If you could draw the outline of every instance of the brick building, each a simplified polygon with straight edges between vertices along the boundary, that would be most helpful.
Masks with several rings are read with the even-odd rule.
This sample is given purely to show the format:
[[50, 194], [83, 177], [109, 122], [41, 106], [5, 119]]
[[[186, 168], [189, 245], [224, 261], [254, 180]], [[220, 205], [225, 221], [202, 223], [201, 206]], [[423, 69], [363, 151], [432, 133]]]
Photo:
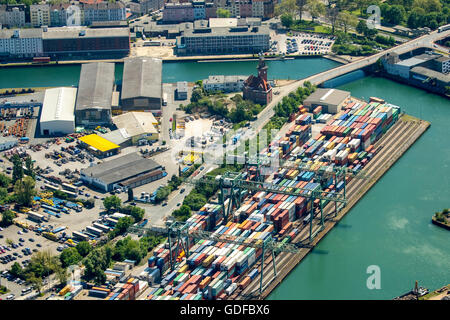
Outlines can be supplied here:
[[258, 67], [257, 65], [258, 76], [250, 75], [244, 83], [243, 92], [243, 98], [254, 102], [260, 104], [265, 105], [269, 104], [272, 100], [272, 88], [267, 80], [267, 71], [268, 67], [266, 66], [264, 58], [260, 55]]

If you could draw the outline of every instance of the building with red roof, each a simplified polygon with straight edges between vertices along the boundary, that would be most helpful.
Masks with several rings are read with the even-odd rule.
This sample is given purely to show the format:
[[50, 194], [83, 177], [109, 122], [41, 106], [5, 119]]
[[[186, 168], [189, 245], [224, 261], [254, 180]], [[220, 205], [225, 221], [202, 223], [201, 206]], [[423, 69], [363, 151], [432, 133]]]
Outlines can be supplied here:
[[272, 88], [270, 84], [267, 79], [267, 71], [268, 67], [266, 66], [264, 58], [260, 55], [258, 66], [257, 65], [258, 75], [250, 75], [244, 83], [243, 92], [243, 98], [252, 101], [256, 103], [265, 105], [269, 104], [272, 100]]

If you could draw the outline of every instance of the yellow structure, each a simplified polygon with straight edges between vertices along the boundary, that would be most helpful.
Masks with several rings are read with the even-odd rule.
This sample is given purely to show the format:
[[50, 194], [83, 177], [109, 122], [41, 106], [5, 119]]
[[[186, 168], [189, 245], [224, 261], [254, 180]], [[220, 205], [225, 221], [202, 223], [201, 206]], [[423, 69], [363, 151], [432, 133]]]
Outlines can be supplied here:
[[102, 157], [106, 156], [110, 156], [118, 153], [120, 146], [96, 134], [91, 134], [79, 138], [79, 142], [80, 141], [88, 147], [87, 149]]

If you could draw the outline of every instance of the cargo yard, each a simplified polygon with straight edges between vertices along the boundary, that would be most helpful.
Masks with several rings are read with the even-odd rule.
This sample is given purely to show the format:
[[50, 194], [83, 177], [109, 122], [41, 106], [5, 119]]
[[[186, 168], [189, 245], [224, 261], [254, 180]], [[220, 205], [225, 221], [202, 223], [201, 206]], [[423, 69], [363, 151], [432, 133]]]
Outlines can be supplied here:
[[[169, 243], [162, 244], [154, 250], [154, 256], [148, 260], [148, 267], [139, 275], [142, 280], [147, 280], [150, 286], [139, 299], [158, 300], [176, 299], [185, 300], [216, 299], [264, 299], [286, 276], [347, 213], [377, 181], [428, 128], [430, 123], [402, 114], [400, 108], [375, 98], [368, 103], [350, 97], [344, 103], [341, 111], [332, 116], [322, 114], [320, 108], [310, 108], [311, 113], [299, 115], [290, 126], [285, 136], [260, 152], [260, 159], [282, 159], [281, 167], [258, 174], [259, 166], [249, 166], [246, 172], [215, 177], [215, 181], [228, 181], [233, 186], [238, 186], [242, 189], [231, 187], [227, 189], [229, 197], [221, 203], [208, 203], [189, 218], [183, 226], [172, 225], [168, 228], [172, 231]], [[142, 233], [145, 228], [138, 228], [130, 232]], [[224, 212], [232, 213], [231, 219], [224, 222], [227, 217]], [[112, 291], [105, 299], [114, 299]], [[264, 269], [260, 268], [264, 259]]]

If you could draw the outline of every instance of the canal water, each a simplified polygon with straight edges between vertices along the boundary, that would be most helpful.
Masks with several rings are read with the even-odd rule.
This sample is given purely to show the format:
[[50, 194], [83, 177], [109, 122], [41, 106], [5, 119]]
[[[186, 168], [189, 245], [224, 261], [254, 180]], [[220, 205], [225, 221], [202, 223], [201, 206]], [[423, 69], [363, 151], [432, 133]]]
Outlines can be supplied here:
[[[399, 106], [408, 113], [431, 122], [431, 127], [403, 156], [346, 216], [320, 243], [312, 252], [282, 283], [269, 297], [269, 299], [390, 299], [411, 289], [417, 279], [422, 286], [434, 289], [450, 282], [450, 251], [448, 246], [450, 233], [431, 224], [431, 217], [434, 212], [450, 206], [450, 102], [444, 98], [382, 78], [366, 77], [337, 87], [341, 89], [351, 91], [353, 96], [366, 99], [373, 95]], [[50, 66], [0, 69], [0, 88], [62, 86], [78, 85], [80, 65]], [[169, 63], [163, 65], [163, 82], [173, 82], [182, 80], [193, 81], [205, 78], [211, 74], [247, 74], [256, 73], [256, 61], [241, 62]], [[329, 60], [312, 58], [282, 61], [268, 61], [269, 78], [288, 79], [298, 79], [335, 67], [337, 63]], [[366, 285], [367, 268], [372, 265], [379, 266], [381, 273], [381, 290], [369, 290]], [[120, 82], [123, 66], [116, 63], [116, 78]]]
[[[78, 86], [81, 65], [53, 65], [51, 66], [37, 66], [6, 68], [0, 68], [0, 88], [16, 88], [39, 87], [64, 86]], [[231, 61], [227, 62], [201, 62], [163, 63], [163, 82], [187, 81], [192, 82], [206, 78], [210, 75], [245, 75], [256, 74], [257, 61]], [[335, 67], [339, 65], [337, 62], [322, 58], [303, 58], [292, 60], [275, 60], [267, 61], [269, 79], [300, 79]], [[117, 62], [115, 68], [116, 82], [122, 81], [123, 64]]]
[[[372, 96], [380, 97], [393, 104], [400, 106], [407, 113], [431, 122], [431, 127], [394, 165], [346, 216], [291, 273], [271, 294], [267, 299], [391, 299], [412, 289], [415, 279], [423, 286], [434, 289], [450, 283], [450, 232], [431, 224], [431, 217], [435, 211], [450, 207], [450, 101], [436, 95], [382, 78], [365, 77], [337, 88], [349, 91], [356, 97], [367, 99]], [[373, 265], [379, 266], [380, 270], [381, 289], [368, 290], [367, 285], [367, 268]]]

